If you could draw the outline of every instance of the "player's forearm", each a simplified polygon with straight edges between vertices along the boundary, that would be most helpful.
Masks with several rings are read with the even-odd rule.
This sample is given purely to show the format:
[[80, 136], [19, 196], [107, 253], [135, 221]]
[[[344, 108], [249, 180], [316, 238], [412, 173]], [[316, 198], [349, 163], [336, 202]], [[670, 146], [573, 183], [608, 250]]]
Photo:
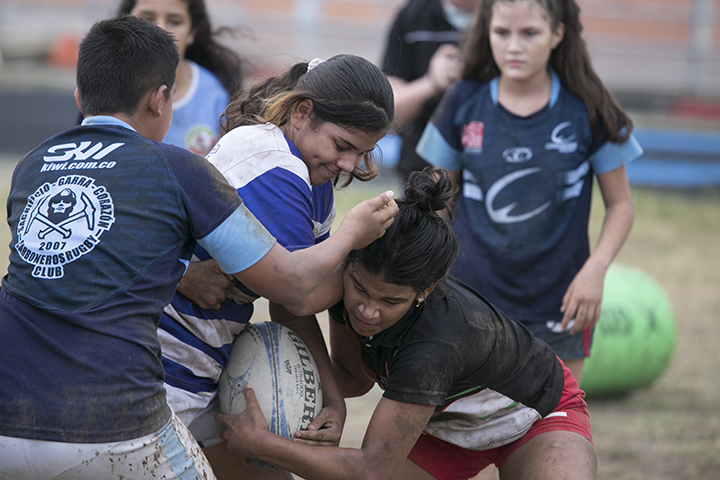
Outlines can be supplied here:
[[330, 359], [335, 378], [342, 393], [345, 398], [361, 396], [368, 392], [372, 387], [374, 383], [372, 379], [368, 377], [363, 368], [363, 364], [355, 343], [354, 334], [348, 331], [345, 325], [341, 325], [331, 319], [330, 324], [330, 340], [331, 350]]
[[399, 209], [393, 199], [393, 191], [388, 191], [355, 206], [348, 212], [335, 233], [322, 243], [290, 253], [280, 245], [274, 244], [268, 253], [255, 264], [243, 271], [234, 275], [252, 290], [258, 294], [283, 305], [300, 303], [303, 299], [324, 282], [352, 249], [363, 248], [384, 234], [393, 221]]
[[285, 306], [288, 311], [299, 317], [313, 315], [327, 310], [341, 300], [343, 292], [342, 277], [343, 265], [339, 264], [331, 276], [326, 279], [321, 286], [316, 289], [310, 294], [302, 299], [301, 303], [295, 304], [286, 304]]
[[361, 449], [334, 447], [318, 447], [301, 444], [270, 433], [254, 442], [253, 457], [263, 460], [291, 472], [299, 477], [316, 480], [372, 480], [389, 479], [391, 475], [385, 475], [377, 469], [377, 464], [367, 459]]
[[359, 203], [346, 214], [337, 230], [327, 239], [321, 243], [304, 249], [293, 252], [292, 257], [296, 277], [306, 271], [303, 294], [294, 300], [278, 303], [299, 303], [303, 298], [318, 287], [337, 267], [353, 249], [363, 248], [382, 236], [393, 221], [398, 211], [398, 207], [394, 200], [392, 191], [387, 191], [377, 196]]
[[352, 249], [353, 238], [349, 235], [335, 234], [320, 244], [290, 253], [277, 244], [257, 263], [244, 271], [234, 274], [237, 278], [257, 294], [279, 304], [299, 304], [325, 281]]
[[[389, 203], [384, 206], [369, 206], [374, 209], [373, 225], [362, 220], [358, 221], [361, 217], [356, 214], [362, 210], [352, 210], [348, 213], [338, 229], [327, 239], [321, 243], [304, 249], [295, 251], [289, 256], [287, 265], [289, 277], [293, 278], [296, 283], [295, 289], [302, 291], [292, 299], [277, 302], [284, 304], [294, 304], [301, 303], [331, 275], [353, 249], [363, 248], [376, 239], [382, 236], [391, 223], [398, 209], [391, 195], [385, 194], [372, 200], [376, 203], [382, 197]], [[336, 290], [332, 288], [332, 293], [323, 297], [325, 302], [337, 294]], [[363, 207], [367, 210], [369, 203]]]
[[634, 221], [634, 207], [631, 200], [627, 200], [608, 205], [606, 211], [598, 242], [591, 256], [592, 261], [602, 266], [607, 269], [617, 254], [628, 237]]
[[[281, 303], [301, 304], [305, 302], [306, 298], [314, 293], [330, 277], [337, 278], [333, 274], [352, 250], [356, 239], [351, 232], [346, 232], [339, 230], [321, 243], [292, 253], [292, 260], [295, 265], [295, 271], [305, 275], [306, 279], [302, 287], [303, 293], [297, 296], [295, 301]], [[325, 290], [319, 290], [316, 296], [323, 304], [328, 303], [328, 297]]]
[[420, 114], [425, 103], [431, 99], [443, 93], [435, 87], [429, 76], [424, 76], [410, 82], [407, 82], [401, 79], [394, 77], [390, 78], [395, 100], [395, 109], [396, 117], [401, 124], [409, 123], [416, 119]]
[[373, 387], [373, 381], [363, 374], [362, 377], [355, 376], [338, 363], [331, 358], [333, 374], [342, 396], [345, 398], [359, 397], [367, 393]]

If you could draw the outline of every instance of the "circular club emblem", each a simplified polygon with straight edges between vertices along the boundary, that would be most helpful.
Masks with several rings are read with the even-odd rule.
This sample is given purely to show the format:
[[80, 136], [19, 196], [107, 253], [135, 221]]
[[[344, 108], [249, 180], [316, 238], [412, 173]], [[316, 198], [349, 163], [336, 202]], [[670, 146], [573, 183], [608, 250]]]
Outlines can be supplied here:
[[210, 127], [206, 125], [199, 124], [197, 125], [193, 125], [188, 131], [185, 137], [186, 148], [192, 152], [203, 156], [207, 154], [212, 148], [214, 146], [217, 139], [214, 133]]
[[32, 276], [36, 278], [55, 279], [63, 277], [65, 265], [92, 251], [99, 242], [102, 234], [111, 227], [114, 221], [114, 206], [110, 194], [104, 187], [95, 185], [94, 179], [80, 175], [69, 175], [58, 178], [55, 183], [46, 183], [40, 186], [28, 199], [17, 228], [18, 241], [15, 247], [16, 251], [25, 262], [34, 265]]

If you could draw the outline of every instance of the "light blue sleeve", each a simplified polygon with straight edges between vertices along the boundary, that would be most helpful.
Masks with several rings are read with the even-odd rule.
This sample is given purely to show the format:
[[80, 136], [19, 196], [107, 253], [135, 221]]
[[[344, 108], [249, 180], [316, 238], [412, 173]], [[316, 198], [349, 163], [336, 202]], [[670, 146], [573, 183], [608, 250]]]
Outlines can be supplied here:
[[622, 143], [614, 143], [607, 141], [596, 151], [590, 156], [589, 160], [593, 167], [595, 174], [604, 174], [616, 169], [638, 158], [643, 154], [643, 150], [636, 138], [631, 134], [626, 142]]
[[416, 152], [419, 156], [432, 165], [438, 167], [451, 171], [457, 171], [461, 170], [460, 152], [451, 147], [434, 124], [430, 122], [426, 126], [424, 131], [416, 147]]
[[276, 242], [275, 238], [265, 228], [252, 214], [243, 203], [219, 226], [204, 238], [198, 240], [198, 244], [204, 248], [218, 263], [224, 272], [232, 274], [245, 270], [255, 264], [267, 254]]

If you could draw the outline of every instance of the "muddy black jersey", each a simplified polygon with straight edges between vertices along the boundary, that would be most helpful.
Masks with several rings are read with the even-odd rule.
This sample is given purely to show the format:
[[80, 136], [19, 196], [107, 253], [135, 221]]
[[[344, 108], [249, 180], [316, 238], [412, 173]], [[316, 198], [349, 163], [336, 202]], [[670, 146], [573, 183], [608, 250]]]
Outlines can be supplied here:
[[[524, 433], [535, 421], [550, 413], [558, 405], [564, 386], [563, 369], [549, 345], [537, 339], [522, 325], [495, 308], [476, 292], [452, 277], [448, 277], [443, 293], [433, 293], [418, 308], [414, 307], [395, 325], [372, 337], [357, 336], [362, 361], [384, 390], [384, 397], [401, 402], [436, 406], [436, 413], [428, 428], [447, 432], [434, 435], [467, 448], [476, 449], [502, 441], [498, 437], [507, 438], [508, 424], [513, 434]], [[467, 445], [442, 425], [451, 416], [456, 423], [459, 416], [483, 431], [483, 444]], [[345, 324], [344, 307], [341, 302], [330, 310], [331, 318]], [[504, 433], [496, 434], [498, 420]]]

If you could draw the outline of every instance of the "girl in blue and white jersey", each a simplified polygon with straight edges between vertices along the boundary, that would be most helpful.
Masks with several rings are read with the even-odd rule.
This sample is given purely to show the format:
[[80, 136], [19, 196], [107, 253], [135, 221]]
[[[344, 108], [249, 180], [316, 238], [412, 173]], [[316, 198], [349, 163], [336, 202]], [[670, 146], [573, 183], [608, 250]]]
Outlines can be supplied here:
[[[633, 125], [594, 72], [581, 32], [578, 6], [574, 0], [483, 0], [463, 48], [463, 79], [447, 93], [429, 123], [418, 146], [418, 153], [431, 164], [447, 169], [461, 188], [453, 227], [462, 246], [452, 272], [512, 317], [522, 321], [535, 335], [550, 344], [580, 382], [585, 357], [589, 356], [593, 328], [599, 318], [605, 272], [630, 232], [635, 214], [624, 165], [643, 154], [631, 132]], [[593, 177], [597, 180], [605, 207], [605, 217], [597, 246], [590, 255], [588, 229]]]
[[[369, 180], [378, 175], [373, 152], [377, 141], [386, 133], [394, 117], [393, 95], [389, 82], [379, 69], [366, 60], [352, 55], [340, 55], [323, 62], [298, 63], [281, 76], [269, 78], [229, 105], [223, 117], [224, 134], [207, 158], [237, 190], [245, 205], [277, 239], [279, 243], [291, 251], [309, 247], [328, 238], [335, 215], [333, 189], [336, 184], [348, 185], [352, 179]], [[241, 468], [252, 468], [251, 478], [277, 478], [287, 474], [261, 472], [229, 455], [219, 436], [221, 428], [215, 421], [217, 384], [233, 341], [251, 319], [255, 294], [239, 282], [231, 282], [228, 298], [221, 302], [206, 296], [208, 284], [225, 282], [225, 275], [213, 275], [214, 261], [192, 263], [172, 303], [166, 307], [159, 329], [169, 402], [203, 446], [218, 478], [224, 478], [223, 471], [236, 476]], [[316, 443], [335, 445], [339, 442], [345, 417], [344, 402], [334, 380], [322, 335], [314, 315], [300, 318], [293, 316], [282, 306], [270, 303], [271, 319], [287, 325], [303, 338], [318, 363], [323, 387], [324, 408], [308, 429], [317, 431]], [[195, 252], [196, 260], [209, 260], [209, 255], [199, 247]]]

